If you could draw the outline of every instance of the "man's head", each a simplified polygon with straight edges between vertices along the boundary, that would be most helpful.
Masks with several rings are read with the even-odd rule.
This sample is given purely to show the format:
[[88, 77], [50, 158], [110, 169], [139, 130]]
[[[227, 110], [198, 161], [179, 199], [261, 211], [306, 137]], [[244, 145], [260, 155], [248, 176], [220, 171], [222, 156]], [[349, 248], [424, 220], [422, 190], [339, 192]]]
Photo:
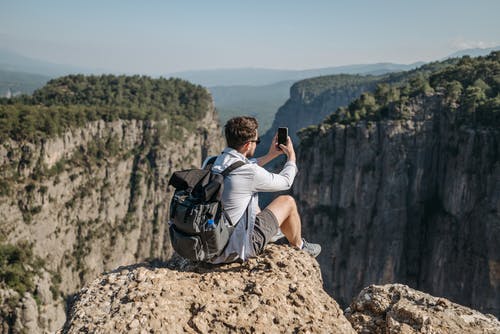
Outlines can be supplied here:
[[246, 156], [251, 158], [254, 154], [258, 141], [258, 122], [254, 117], [241, 116], [239, 117], [235, 117], [227, 121], [225, 128], [225, 135], [228, 146], [235, 149]]

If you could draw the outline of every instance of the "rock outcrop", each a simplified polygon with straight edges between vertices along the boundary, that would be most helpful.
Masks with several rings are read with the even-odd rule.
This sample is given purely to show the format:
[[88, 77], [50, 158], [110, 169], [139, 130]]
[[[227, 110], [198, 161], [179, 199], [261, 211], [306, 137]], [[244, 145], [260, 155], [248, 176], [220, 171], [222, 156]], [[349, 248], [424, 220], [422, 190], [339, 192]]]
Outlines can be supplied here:
[[492, 315], [486, 315], [466, 307], [451, 302], [444, 298], [438, 298], [412, 289], [407, 286], [398, 284], [390, 284], [381, 286], [372, 285], [362, 290], [346, 311], [346, 316], [358, 333], [365, 333], [380, 334], [384, 333], [399, 334], [428, 333], [441, 334], [456, 333], [483, 334], [500, 332], [500, 322]]
[[317, 262], [310, 255], [287, 246], [270, 245], [262, 257], [253, 259], [243, 264], [231, 264], [218, 266], [198, 265], [179, 259], [173, 259], [165, 265], [146, 263], [117, 269], [94, 280], [77, 295], [70, 317], [62, 333], [98, 332], [105, 333], [123, 332], [136, 333], [210, 333], [355, 333], [336, 302], [323, 291], [320, 270]]

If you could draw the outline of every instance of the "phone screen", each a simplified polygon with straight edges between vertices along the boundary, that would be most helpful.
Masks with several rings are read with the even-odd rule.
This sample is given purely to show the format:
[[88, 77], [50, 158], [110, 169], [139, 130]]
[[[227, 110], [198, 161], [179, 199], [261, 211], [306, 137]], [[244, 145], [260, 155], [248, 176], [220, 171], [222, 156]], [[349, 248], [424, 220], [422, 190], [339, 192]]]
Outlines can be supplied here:
[[282, 127], [278, 128], [278, 144], [281, 144], [286, 145], [288, 136], [288, 128], [286, 127]]

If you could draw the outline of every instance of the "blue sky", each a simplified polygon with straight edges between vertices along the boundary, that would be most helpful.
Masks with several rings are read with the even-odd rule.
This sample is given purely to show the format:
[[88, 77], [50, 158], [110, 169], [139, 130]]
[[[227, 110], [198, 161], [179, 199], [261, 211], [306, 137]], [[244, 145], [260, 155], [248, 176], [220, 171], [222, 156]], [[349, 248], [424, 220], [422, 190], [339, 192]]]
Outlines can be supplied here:
[[260, 0], [248, 1], [189, 0], [175, 1], [146, 0], [142, 1], [116, 0], [56, 1], [0, 0], [0, 46], [30, 57], [63, 64], [69, 64], [118, 72], [156, 75], [185, 70], [248, 67], [291, 69], [304, 69], [363, 63], [386, 62], [407, 63], [436, 60], [461, 49], [475, 47], [488, 47], [500, 45], [500, 0], [459, 1], [443, 0], [401, 0], [287, 1]]

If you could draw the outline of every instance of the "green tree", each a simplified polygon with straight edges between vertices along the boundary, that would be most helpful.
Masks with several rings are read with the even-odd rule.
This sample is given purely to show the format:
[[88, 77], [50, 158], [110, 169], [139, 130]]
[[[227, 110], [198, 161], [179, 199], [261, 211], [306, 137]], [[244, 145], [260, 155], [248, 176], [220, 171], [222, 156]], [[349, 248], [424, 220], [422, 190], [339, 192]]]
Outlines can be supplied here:
[[463, 87], [461, 83], [455, 80], [452, 81], [447, 83], [445, 88], [446, 92], [446, 94], [447, 102], [451, 104], [455, 104], [459, 99], [462, 95]]

